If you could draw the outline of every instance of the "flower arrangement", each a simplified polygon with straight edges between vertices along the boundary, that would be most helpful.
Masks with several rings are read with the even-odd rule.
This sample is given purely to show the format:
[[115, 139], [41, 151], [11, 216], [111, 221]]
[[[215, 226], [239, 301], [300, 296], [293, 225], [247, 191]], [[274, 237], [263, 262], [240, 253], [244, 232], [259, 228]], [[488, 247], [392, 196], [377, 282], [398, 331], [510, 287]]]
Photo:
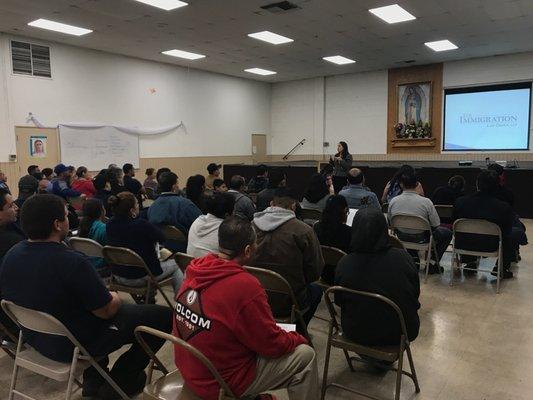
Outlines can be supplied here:
[[424, 123], [421, 120], [417, 123], [413, 122], [409, 124], [398, 123], [394, 127], [396, 138], [401, 139], [416, 139], [427, 138], [431, 137], [431, 127], [428, 122]]

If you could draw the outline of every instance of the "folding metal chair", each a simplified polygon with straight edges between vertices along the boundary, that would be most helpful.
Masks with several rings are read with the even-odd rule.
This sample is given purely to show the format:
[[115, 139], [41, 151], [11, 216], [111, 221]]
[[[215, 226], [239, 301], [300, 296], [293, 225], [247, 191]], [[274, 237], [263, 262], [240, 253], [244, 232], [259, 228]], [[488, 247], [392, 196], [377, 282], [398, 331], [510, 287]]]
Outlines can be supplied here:
[[15, 353], [16, 349], [15, 345], [17, 342], [17, 337], [13, 335], [11, 331], [0, 322], [0, 334], [3, 338], [0, 344], [0, 348], [8, 355], [13, 359], [15, 359]]
[[[170, 308], [174, 309], [174, 305], [162, 289], [162, 286], [171, 284], [173, 279], [171, 276], [158, 282], [155, 277], [142, 258], [136, 253], [129, 249], [121, 247], [105, 246], [103, 249], [103, 255], [107, 264], [111, 266], [112, 272], [111, 282], [109, 286], [110, 290], [125, 292], [134, 295], [143, 295], [147, 304], [154, 291], [159, 291]], [[146, 273], [147, 277], [146, 282], [146, 286], [138, 287], [128, 286], [117, 282], [113, 272], [113, 266], [120, 266], [141, 269]]]
[[165, 226], [160, 226], [160, 228], [165, 236], [166, 240], [170, 240], [178, 242], [186, 242], [187, 238], [184, 233], [174, 226], [168, 225], [163, 225]]
[[454, 207], [451, 205], [440, 205], [436, 204], [435, 207], [437, 213], [441, 219], [450, 219], [453, 217], [453, 213]]
[[[476, 268], [461, 267], [460, 255], [466, 255], [480, 257], [497, 257], [497, 294], [500, 293], [500, 288], [501, 274], [503, 262], [502, 237], [501, 229], [497, 224], [481, 219], [460, 219], [455, 221], [453, 228], [454, 242], [452, 256], [452, 272], [450, 280], [450, 286], [453, 286], [453, 269], [457, 269], [486, 272], [492, 272], [492, 270], [487, 270]], [[477, 251], [458, 248], [456, 242], [456, 234], [472, 234], [486, 236], [498, 237], [498, 245], [496, 250], [492, 251]]]
[[314, 209], [308, 209], [302, 208], [301, 211], [301, 217], [304, 222], [309, 225], [312, 226], [318, 221], [320, 220], [322, 216], [322, 212], [318, 210]]
[[390, 221], [390, 226], [395, 233], [399, 230], [409, 230], [423, 233], [428, 231], [429, 238], [428, 242], [420, 243], [403, 240], [398, 238], [402, 243], [406, 249], [415, 250], [421, 252], [425, 255], [425, 260], [420, 259], [420, 264], [425, 266], [425, 281], [427, 282], [431, 257], [431, 253], [433, 250], [435, 256], [436, 266], [440, 271], [440, 266], [438, 254], [436, 249], [436, 245], [429, 222], [425, 219], [419, 216], [402, 214], [395, 214]]
[[405, 246], [403, 245], [402, 241], [395, 236], [389, 235], [390, 245], [391, 243], [392, 247], [403, 250], [406, 250]]
[[[341, 258], [347, 254], [345, 252], [335, 247], [322, 245], [321, 249], [324, 260], [325, 266], [332, 266], [336, 267]], [[330, 286], [330, 285], [320, 279], [317, 283], [326, 288]]]
[[67, 382], [66, 400], [70, 400], [73, 390], [73, 384], [81, 385], [76, 379], [86, 368], [94, 367], [99, 373], [124, 400], [130, 399], [62, 323], [52, 316], [46, 313], [19, 306], [10, 301], [2, 300], [1, 305], [6, 314], [21, 328], [45, 334], [66, 337], [74, 346], [72, 361], [68, 363], [57, 362], [46, 357], [27, 345], [23, 348], [23, 335], [22, 330], [19, 335], [8, 400], [13, 400], [15, 394], [27, 400], [36, 400], [28, 395], [19, 391], [16, 387], [19, 369], [23, 368], [60, 382]]
[[304, 335], [312, 347], [312, 342], [305, 323], [303, 317], [307, 309], [300, 309], [300, 308], [295, 295], [289, 283], [279, 274], [273, 271], [267, 269], [245, 266], [243, 267], [251, 274], [258, 279], [269, 297], [272, 295], [276, 295], [290, 300], [291, 304], [288, 315], [274, 315], [275, 320], [280, 323], [289, 323], [293, 324], [298, 322], [304, 330]]
[[[402, 374], [410, 377], [414, 382], [416, 394], [420, 392], [419, 386], [409, 342], [404, 318], [400, 309], [393, 301], [379, 294], [357, 291], [338, 286], [333, 286], [328, 289], [325, 294], [325, 300], [330, 316], [328, 336], [323, 377], [321, 399], [324, 400], [328, 387], [336, 387], [366, 397], [379, 400], [379, 398], [336, 383], [327, 383], [329, 364], [332, 346], [343, 350], [346, 360], [351, 371], [355, 371], [353, 367], [352, 360], [367, 363], [364, 359], [356, 356], [350, 357], [348, 352], [354, 352], [361, 356], [366, 356], [374, 359], [391, 363], [398, 361], [397, 368], [387, 366], [388, 369], [397, 371], [396, 377], [395, 400], [399, 400], [400, 396], [402, 379]], [[343, 335], [341, 327], [337, 319], [337, 313], [334, 307], [334, 301], [330, 298], [338, 293], [375, 299], [375, 301], [380, 301], [388, 305], [395, 311], [398, 316], [401, 327], [402, 334], [400, 338], [400, 344], [395, 346], [365, 346], [349, 340]], [[405, 351], [407, 354], [411, 372], [403, 371], [403, 360]]]
[[88, 238], [72, 237], [68, 241], [69, 246], [73, 249], [86, 255], [86, 256], [103, 258], [103, 246], [97, 242]]
[[193, 256], [184, 253], [178, 252], [174, 255], [174, 258], [181, 271], [185, 274], [187, 268], [190, 263], [194, 258]]
[[150, 383], [151, 382], [153, 366], [156, 366], [163, 374], [163, 376], [145, 387], [143, 394], [143, 400], [202, 400], [187, 387], [178, 369], [170, 373], [148, 345], [142, 335], [150, 335], [170, 342], [175, 345], [182, 347], [200, 361], [213, 376], [220, 387], [218, 400], [227, 400], [238, 399], [233, 393], [209, 359], [202, 354], [199, 350], [181, 339], [169, 334], [144, 326], [140, 326], [135, 329], [135, 337], [145, 352], [151, 359], [149, 374]]

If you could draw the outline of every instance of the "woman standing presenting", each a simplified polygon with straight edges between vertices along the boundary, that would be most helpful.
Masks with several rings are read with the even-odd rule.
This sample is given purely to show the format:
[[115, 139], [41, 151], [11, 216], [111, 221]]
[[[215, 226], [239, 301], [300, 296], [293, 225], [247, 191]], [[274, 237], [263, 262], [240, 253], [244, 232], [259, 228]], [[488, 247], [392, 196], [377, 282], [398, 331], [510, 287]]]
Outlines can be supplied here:
[[336, 194], [346, 185], [347, 181], [347, 175], [348, 171], [352, 168], [352, 164], [353, 160], [352, 156], [349, 152], [347, 142], [342, 141], [337, 144], [337, 152], [334, 157], [330, 157], [330, 164], [334, 167], [333, 182], [335, 194]]

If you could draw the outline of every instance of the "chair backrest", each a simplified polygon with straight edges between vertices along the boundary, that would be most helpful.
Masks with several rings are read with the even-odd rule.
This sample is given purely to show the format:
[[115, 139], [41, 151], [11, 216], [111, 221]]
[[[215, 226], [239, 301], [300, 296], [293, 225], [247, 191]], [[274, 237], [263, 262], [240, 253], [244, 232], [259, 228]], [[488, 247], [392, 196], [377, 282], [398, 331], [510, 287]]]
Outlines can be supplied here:
[[255, 277], [256, 277], [263, 287], [267, 293], [279, 294], [287, 297], [291, 300], [293, 305], [297, 307], [298, 303], [297, 302], [296, 297], [288, 281], [279, 274], [273, 271], [266, 269], [254, 267], [244, 266], [247, 271]]
[[68, 337], [69, 333], [66, 327], [54, 317], [46, 313], [34, 310], [17, 305], [11, 301], [1, 300], [1, 306], [4, 311], [19, 327], [23, 327], [27, 329], [45, 334]]
[[69, 246], [73, 249], [86, 255], [90, 257], [98, 257], [103, 258], [103, 246], [97, 242], [93, 240], [86, 238], [73, 237], [68, 240]]
[[391, 243], [392, 247], [399, 249], [406, 250], [404, 245], [397, 237], [390, 235], [389, 234], [390, 245]]
[[335, 266], [337, 265], [341, 258], [345, 256], [346, 254], [345, 252], [337, 248], [329, 246], [326, 246], [322, 245], [321, 248], [324, 261], [326, 265]]
[[484, 235], [497, 236], [501, 239], [502, 235], [500, 227], [496, 224], [482, 219], [459, 219], [455, 221], [453, 227], [454, 235], [457, 233], [464, 233], [471, 234]]
[[428, 221], [420, 216], [403, 214], [397, 214], [392, 217], [390, 223], [391, 228], [396, 229], [407, 229], [421, 231], [427, 231], [431, 232], [431, 228]]
[[318, 210], [314, 209], [308, 209], [302, 208], [301, 211], [301, 216], [303, 220], [320, 220], [322, 216], [322, 212]]
[[170, 342], [177, 346], [179, 346], [192, 355], [206, 367], [220, 386], [220, 390], [219, 399], [236, 398], [234, 394], [210, 360], [201, 352], [193, 346], [179, 338], [169, 334], [144, 326], [138, 326], [134, 331], [136, 339], [146, 353], [154, 362], [165, 375], [170, 373], [148, 345], [142, 335], [150, 335]]
[[188, 240], [187, 239], [184, 233], [174, 226], [169, 225], [165, 225], [160, 227], [167, 240], [171, 240], [180, 242], [184, 242]]
[[389, 204], [387, 203], [383, 203], [381, 207], [383, 213], [386, 213], [384, 214], [388, 213], [388, 208]]
[[126, 248], [120, 247], [108, 246], [104, 246], [103, 251], [103, 255], [106, 262], [110, 265], [127, 266], [149, 270], [144, 261], [138, 254], [131, 250]]
[[446, 219], [452, 218], [454, 209], [455, 208], [451, 205], [437, 205], [439, 204], [435, 205], [435, 208], [440, 218], [448, 218]]
[[332, 286], [326, 290], [324, 297], [332, 322], [335, 328], [339, 329], [340, 325], [337, 319], [337, 312], [334, 307], [334, 300], [331, 298], [337, 294], [342, 293], [354, 296], [358, 296], [375, 299], [376, 301], [380, 301], [393, 309], [397, 315], [399, 319], [403, 336], [408, 340], [407, 330], [403, 314], [401, 310], [393, 301], [382, 295], [374, 293], [354, 290], [339, 286]]
[[176, 263], [182, 272], [185, 273], [186, 269], [192, 260], [194, 260], [194, 257], [190, 255], [183, 253], [179, 252], [174, 255], [174, 258], [176, 262]]

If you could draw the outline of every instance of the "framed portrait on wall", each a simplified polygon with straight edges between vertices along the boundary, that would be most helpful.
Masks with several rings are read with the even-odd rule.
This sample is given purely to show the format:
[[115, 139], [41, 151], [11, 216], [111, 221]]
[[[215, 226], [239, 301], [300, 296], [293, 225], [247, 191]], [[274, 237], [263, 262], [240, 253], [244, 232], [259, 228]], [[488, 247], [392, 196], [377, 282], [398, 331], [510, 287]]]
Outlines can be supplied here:
[[423, 82], [419, 83], [400, 84], [397, 91], [398, 95], [398, 109], [397, 123], [405, 125], [422, 125], [431, 124], [432, 96], [432, 86], [431, 82]]
[[29, 141], [29, 148], [30, 156], [33, 157], [38, 158], [42, 158], [46, 157], [47, 136], [30, 136]]

